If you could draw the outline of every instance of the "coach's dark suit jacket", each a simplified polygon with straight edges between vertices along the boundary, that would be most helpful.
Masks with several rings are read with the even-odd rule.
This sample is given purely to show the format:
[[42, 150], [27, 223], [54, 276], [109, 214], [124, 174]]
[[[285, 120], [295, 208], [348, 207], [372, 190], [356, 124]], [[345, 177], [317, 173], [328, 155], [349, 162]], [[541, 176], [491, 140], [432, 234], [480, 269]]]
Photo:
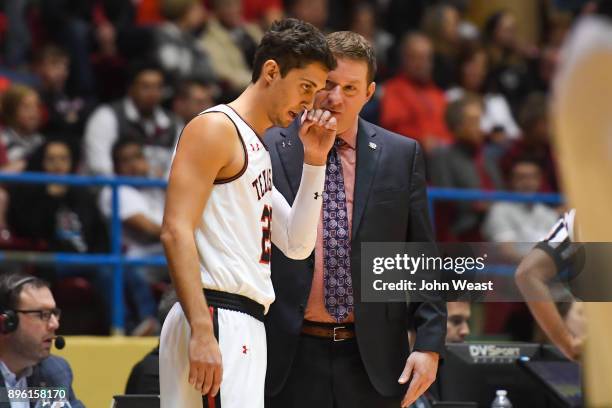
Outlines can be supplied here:
[[[27, 378], [27, 387], [54, 388], [65, 388], [67, 399], [72, 408], [84, 408], [82, 402], [76, 397], [72, 387], [73, 375], [70, 365], [64, 358], [57, 356], [51, 355], [33, 367], [32, 375]], [[5, 385], [3, 376], [0, 373], [0, 390], [4, 389]], [[0, 402], [0, 408], [10, 408], [10, 403]], [[35, 400], [32, 400], [30, 406], [35, 407]], [[3, 395], [4, 398], [0, 398], [0, 401], [6, 400], [7, 395]]]
[[[405, 393], [405, 386], [400, 386], [397, 381], [405, 365], [409, 352], [406, 327], [412, 322], [417, 330], [415, 350], [443, 353], [446, 329], [446, 308], [443, 302], [421, 303], [361, 303], [360, 256], [362, 242], [429, 242], [434, 240], [428, 213], [423, 157], [417, 141], [390, 132], [359, 118], [352, 227], [351, 268], [355, 300], [355, 327], [360, 354], [371, 382], [382, 396], [397, 396]], [[288, 259], [278, 248], [273, 247], [272, 262], [272, 279], [277, 299], [271, 306], [265, 320], [267, 333], [268, 359], [266, 382], [266, 393], [271, 396], [276, 395], [283, 387], [294, 359], [313, 276], [314, 256], [302, 261]], [[292, 204], [299, 187], [303, 163], [303, 146], [298, 136], [297, 122], [286, 129], [275, 128], [266, 133], [265, 140], [272, 159], [274, 186]]]

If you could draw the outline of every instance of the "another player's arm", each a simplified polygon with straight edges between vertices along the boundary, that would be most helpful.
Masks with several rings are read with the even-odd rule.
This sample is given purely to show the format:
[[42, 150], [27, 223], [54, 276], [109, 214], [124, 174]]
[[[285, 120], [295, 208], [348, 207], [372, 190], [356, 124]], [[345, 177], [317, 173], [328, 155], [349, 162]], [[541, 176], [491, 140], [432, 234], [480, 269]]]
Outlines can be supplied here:
[[215, 179], [229, 177], [238, 172], [244, 163], [244, 155], [234, 128], [224, 115], [217, 113], [207, 113], [192, 120], [184, 129], [171, 170], [167, 192], [166, 204], [161, 236], [169, 266], [171, 276], [184, 312], [191, 328], [191, 337], [189, 347], [190, 370], [189, 381], [196, 389], [204, 394], [216, 395], [219, 389], [222, 376], [221, 357], [218, 344], [214, 336], [213, 325], [206, 301], [202, 292], [199, 263], [194, 234], [212, 190]]
[[557, 275], [557, 268], [553, 259], [544, 251], [538, 248], [534, 248], [519, 265], [515, 277], [515, 281], [535, 319], [553, 343], [558, 346], [567, 357], [574, 360], [578, 358], [580, 353], [580, 340], [575, 338], [567, 328], [556, 306], [547, 283]]
[[315, 248], [318, 221], [321, 213], [322, 197], [325, 179], [325, 165], [327, 161], [327, 156], [334, 142], [336, 134], [336, 121], [328, 111], [314, 110], [303, 116], [300, 137], [304, 146], [304, 163], [301, 181], [293, 206], [289, 205], [281, 193], [273, 188], [272, 242], [288, 257], [294, 259], [303, 259], [309, 256]]

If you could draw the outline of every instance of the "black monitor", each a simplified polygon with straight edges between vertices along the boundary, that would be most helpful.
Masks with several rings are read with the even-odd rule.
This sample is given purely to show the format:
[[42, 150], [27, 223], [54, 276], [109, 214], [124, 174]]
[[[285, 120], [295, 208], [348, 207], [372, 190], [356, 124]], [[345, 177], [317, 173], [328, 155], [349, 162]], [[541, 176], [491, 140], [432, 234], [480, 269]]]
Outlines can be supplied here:
[[519, 365], [525, 369], [536, 381], [542, 385], [554, 402], [554, 407], [571, 408], [579, 408], [583, 406], [581, 378], [580, 366], [576, 363], [569, 361], [561, 361], [520, 361]]
[[157, 395], [141, 395], [132, 394], [128, 395], [115, 395], [113, 408], [160, 408], [160, 397]]
[[447, 352], [444, 362], [440, 365], [439, 380], [440, 401], [474, 401], [482, 408], [489, 408], [496, 395], [496, 390], [503, 389], [508, 392], [508, 396], [514, 407], [527, 408], [539, 408], [548, 407], [548, 398], [535, 379], [518, 366], [517, 360], [521, 358], [534, 359], [540, 356], [540, 345], [529, 343], [458, 343], [446, 345]]

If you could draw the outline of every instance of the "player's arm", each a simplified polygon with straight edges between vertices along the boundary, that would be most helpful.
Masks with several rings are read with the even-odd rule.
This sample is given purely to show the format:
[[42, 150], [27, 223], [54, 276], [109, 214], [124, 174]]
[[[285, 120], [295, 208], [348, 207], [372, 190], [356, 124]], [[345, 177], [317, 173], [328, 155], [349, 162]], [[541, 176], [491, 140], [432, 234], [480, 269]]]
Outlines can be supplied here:
[[574, 360], [578, 358], [580, 353], [580, 339], [576, 339], [570, 332], [564, 322], [556, 306], [547, 283], [557, 275], [557, 268], [553, 259], [544, 251], [538, 248], [534, 248], [519, 265], [515, 276], [515, 280], [519, 289], [523, 295], [532, 314], [540, 326], [554, 344], [569, 358]]
[[304, 146], [304, 162], [301, 181], [293, 206], [289, 205], [283, 196], [274, 187], [273, 194], [272, 241], [287, 257], [294, 259], [303, 259], [309, 256], [314, 249], [317, 233], [317, 227], [321, 211], [327, 156], [334, 142], [336, 134], [336, 121], [328, 111], [315, 110], [309, 112], [302, 117], [302, 123], [299, 134]]
[[[189, 347], [190, 370], [189, 381], [195, 388], [205, 394], [209, 392], [213, 395], [218, 391], [222, 376], [221, 357], [217, 341], [214, 337], [213, 324], [202, 290], [199, 262], [194, 236], [194, 232], [201, 219], [202, 214], [216, 178], [223, 177], [228, 170], [236, 167], [234, 149], [239, 142], [231, 124], [221, 113], [209, 113], [193, 119], [184, 129], [170, 173], [161, 238], [168, 262], [170, 273], [182, 307], [191, 328], [191, 337]], [[238, 158], [244, 160], [243, 155]]]

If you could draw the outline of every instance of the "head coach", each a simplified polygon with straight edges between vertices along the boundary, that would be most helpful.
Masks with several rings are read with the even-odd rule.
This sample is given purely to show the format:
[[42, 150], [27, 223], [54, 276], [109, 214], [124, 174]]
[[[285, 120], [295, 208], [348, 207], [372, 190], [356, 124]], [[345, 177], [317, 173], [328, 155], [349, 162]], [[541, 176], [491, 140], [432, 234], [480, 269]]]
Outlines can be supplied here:
[[[290, 260], [273, 247], [272, 279], [277, 297], [266, 317], [268, 360], [266, 381], [267, 407], [320, 408], [390, 407], [407, 406], [416, 400], [434, 380], [445, 340], [446, 322], [446, 303], [436, 300], [425, 303], [361, 303], [360, 256], [362, 242], [434, 242], [428, 211], [423, 156], [416, 140], [387, 131], [360, 118], [358, 113], [374, 93], [375, 57], [371, 45], [359, 34], [343, 31], [327, 35], [328, 43], [338, 62], [337, 68], [329, 73], [326, 87], [315, 97], [315, 106], [330, 111], [338, 122], [338, 137], [328, 157], [323, 207], [314, 254], [305, 260]], [[271, 155], [275, 187], [291, 203], [294, 199], [300, 183], [303, 148], [298, 136], [298, 123], [285, 129], [275, 128], [267, 132], [265, 140]], [[416, 328], [415, 343], [409, 346], [407, 333], [410, 323]]]

